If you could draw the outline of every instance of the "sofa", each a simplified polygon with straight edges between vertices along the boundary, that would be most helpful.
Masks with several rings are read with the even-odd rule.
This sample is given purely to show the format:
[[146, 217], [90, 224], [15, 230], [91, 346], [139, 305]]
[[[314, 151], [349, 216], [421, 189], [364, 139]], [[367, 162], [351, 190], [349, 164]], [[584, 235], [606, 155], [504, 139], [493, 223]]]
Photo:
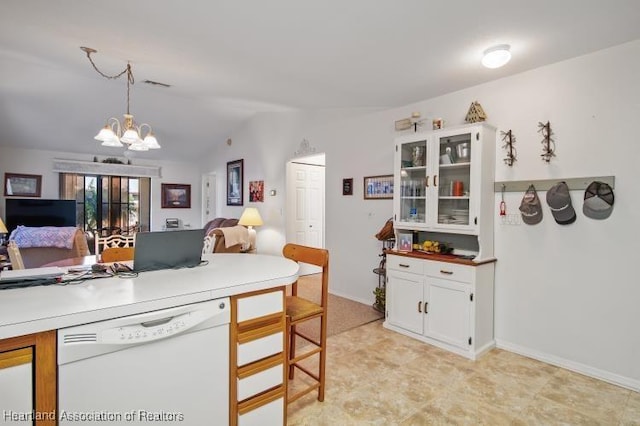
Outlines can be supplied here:
[[14, 240], [18, 246], [25, 268], [37, 268], [52, 262], [70, 258], [88, 256], [90, 253], [85, 234], [80, 228], [66, 227], [26, 227], [20, 226], [11, 233], [10, 240]]
[[236, 244], [226, 248], [226, 241], [223, 233], [219, 228], [235, 227], [238, 223], [238, 219], [230, 218], [220, 218], [216, 218], [210, 221], [204, 226], [205, 230], [205, 239], [208, 235], [213, 241], [212, 242], [213, 247], [211, 252], [216, 253], [238, 253], [242, 251], [242, 244]]

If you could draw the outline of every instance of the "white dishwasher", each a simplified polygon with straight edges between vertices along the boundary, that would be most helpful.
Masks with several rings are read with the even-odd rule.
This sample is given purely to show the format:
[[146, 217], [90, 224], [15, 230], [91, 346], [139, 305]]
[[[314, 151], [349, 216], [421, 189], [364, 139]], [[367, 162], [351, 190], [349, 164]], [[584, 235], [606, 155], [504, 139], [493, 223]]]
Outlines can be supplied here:
[[227, 424], [229, 416], [229, 338], [230, 306], [229, 299], [225, 298], [66, 328], [58, 330], [59, 424], [89, 425], [96, 424], [125, 425], [149, 423], [156, 425], [188, 425]]

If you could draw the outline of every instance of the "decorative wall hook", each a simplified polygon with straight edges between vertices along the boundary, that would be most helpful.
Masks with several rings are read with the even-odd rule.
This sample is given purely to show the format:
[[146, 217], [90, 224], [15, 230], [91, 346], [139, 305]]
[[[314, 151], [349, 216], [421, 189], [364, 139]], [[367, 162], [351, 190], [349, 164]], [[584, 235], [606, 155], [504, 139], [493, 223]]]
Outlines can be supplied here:
[[515, 161], [517, 161], [517, 152], [513, 144], [517, 141], [511, 130], [506, 131], [508, 132], [501, 132], [502, 137], [502, 141], [506, 143], [501, 147], [506, 149], [507, 153], [505, 158], [503, 160], [508, 166], [512, 166]]
[[543, 136], [542, 145], [543, 143], [543, 154], [541, 154], [543, 161], [549, 163], [551, 158], [555, 156], [555, 141], [551, 137], [553, 134], [552, 130], [551, 130], [549, 121], [545, 125], [541, 122], [538, 123], [538, 130]]

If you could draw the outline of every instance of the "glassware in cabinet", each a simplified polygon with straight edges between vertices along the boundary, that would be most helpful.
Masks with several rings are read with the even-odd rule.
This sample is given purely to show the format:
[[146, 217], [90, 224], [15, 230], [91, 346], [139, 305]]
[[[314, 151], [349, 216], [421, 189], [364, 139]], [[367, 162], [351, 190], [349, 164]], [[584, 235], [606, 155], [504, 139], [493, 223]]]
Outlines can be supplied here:
[[400, 194], [399, 199], [399, 215], [396, 219], [401, 222], [412, 223], [426, 223], [427, 213], [427, 188], [428, 184], [427, 175], [427, 165], [430, 159], [427, 142], [426, 139], [399, 144], [399, 166], [400, 170], [399, 177], [399, 190]]
[[460, 133], [462, 134], [448, 135], [439, 137], [439, 181], [437, 211], [437, 223], [443, 225], [470, 225], [470, 202], [472, 147], [471, 139], [472, 133]]

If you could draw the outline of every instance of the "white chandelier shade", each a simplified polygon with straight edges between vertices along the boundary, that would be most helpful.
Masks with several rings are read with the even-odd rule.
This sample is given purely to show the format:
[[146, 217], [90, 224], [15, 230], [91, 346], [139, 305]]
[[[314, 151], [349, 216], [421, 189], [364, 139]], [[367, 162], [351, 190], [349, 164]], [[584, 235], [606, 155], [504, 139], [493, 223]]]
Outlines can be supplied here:
[[[133, 120], [133, 116], [129, 114], [124, 114], [124, 127], [126, 130], [122, 133], [123, 126], [121, 126], [120, 121], [113, 117], [110, 118], [107, 123], [94, 138], [95, 139], [102, 142], [102, 146], [113, 147], [123, 147], [127, 145], [129, 150], [136, 151], [147, 151], [151, 149], [160, 149], [161, 147], [154, 135], [150, 126], [145, 123], [138, 127]], [[142, 139], [142, 134], [146, 135]], [[143, 133], [146, 129], [146, 134]]]

